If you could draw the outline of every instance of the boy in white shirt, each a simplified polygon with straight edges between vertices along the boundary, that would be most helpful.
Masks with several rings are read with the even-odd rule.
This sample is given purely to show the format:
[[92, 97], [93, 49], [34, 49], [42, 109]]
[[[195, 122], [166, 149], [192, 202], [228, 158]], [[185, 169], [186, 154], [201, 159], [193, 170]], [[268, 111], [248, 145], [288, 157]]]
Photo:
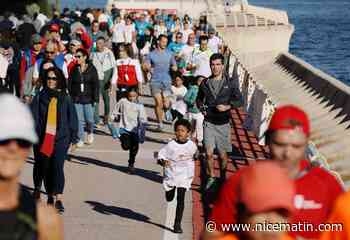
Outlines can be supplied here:
[[195, 165], [194, 164], [194, 156], [197, 151], [196, 145], [189, 139], [191, 134], [191, 123], [187, 120], [181, 119], [176, 122], [174, 127], [176, 139], [171, 141], [164, 147], [160, 151], [158, 155], [158, 164], [164, 167], [164, 171], [163, 186], [166, 192], [166, 200], [169, 202], [173, 200], [175, 196], [175, 192], [177, 189], [177, 198], [176, 215], [174, 223], [174, 233], [182, 233], [181, 223], [185, 206], [184, 205], [185, 195], [186, 191], [190, 189], [194, 176]]

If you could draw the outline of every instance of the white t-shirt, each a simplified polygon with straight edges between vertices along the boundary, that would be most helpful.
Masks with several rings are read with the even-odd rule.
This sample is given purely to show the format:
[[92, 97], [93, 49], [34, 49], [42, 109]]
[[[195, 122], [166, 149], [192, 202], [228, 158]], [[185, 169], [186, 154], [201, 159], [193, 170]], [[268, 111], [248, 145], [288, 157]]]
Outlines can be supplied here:
[[170, 100], [172, 105], [171, 108], [177, 111], [183, 115], [185, 115], [187, 111], [187, 106], [183, 99], [187, 92], [187, 88], [184, 86], [179, 87], [171, 86], [172, 95]]
[[187, 44], [189, 35], [195, 32], [191, 29], [186, 29], [188, 30], [184, 30], [182, 31], [183, 35], [183, 43], [186, 44]]
[[0, 55], [0, 78], [4, 79], [5, 77], [6, 79], [8, 66], [9, 65], [8, 61], [1, 53]]
[[108, 22], [108, 16], [105, 14], [103, 13], [99, 15], [98, 20], [99, 23], [106, 22]]
[[124, 28], [125, 36], [125, 43], [132, 43], [133, 37], [134, 32], [136, 32], [135, 25], [133, 24], [129, 25], [125, 25], [125, 30]]
[[[185, 61], [186, 65], [187, 65], [193, 62], [193, 60], [194, 50], [195, 46], [186, 45], [181, 49], [180, 54]], [[189, 76], [191, 75], [191, 71], [184, 70], [186, 71], [182, 74], [185, 76]]]
[[154, 31], [155, 29], [155, 35], [158, 39], [159, 35], [163, 34], [166, 35], [167, 35], [167, 27], [165, 26], [156, 25]]
[[164, 168], [164, 173], [163, 186], [166, 191], [173, 189], [173, 187], [180, 187], [185, 188], [188, 190], [190, 189], [194, 176], [195, 165], [194, 164], [194, 156], [197, 150], [196, 146], [190, 139], [185, 143], [181, 144], [174, 140], [173, 140], [160, 150], [158, 155], [158, 159], [166, 160], [170, 161], [170, 167]]
[[208, 48], [207, 50], [203, 52], [198, 49], [195, 49], [193, 60], [193, 62], [196, 66], [196, 68], [194, 74], [195, 78], [197, 76], [203, 76], [207, 78], [208, 77], [211, 75], [210, 62], [210, 58], [212, 54], [212, 51]]
[[219, 37], [215, 36], [214, 37], [208, 40], [208, 46], [211, 50], [214, 53], [218, 53], [219, 51], [219, 46], [222, 45], [222, 41]]
[[125, 24], [121, 23], [118, 23], [114, 25], [112, 31], [112, 42], [115, 43], [124, 43], [125, 41]]

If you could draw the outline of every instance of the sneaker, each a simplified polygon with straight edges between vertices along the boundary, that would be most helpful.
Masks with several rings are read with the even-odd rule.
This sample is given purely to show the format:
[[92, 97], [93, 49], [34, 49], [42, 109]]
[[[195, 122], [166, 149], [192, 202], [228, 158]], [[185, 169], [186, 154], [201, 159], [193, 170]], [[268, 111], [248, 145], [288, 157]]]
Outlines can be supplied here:
[[87, 135], [87, 139], [86, 144], [90, 145], [93, 144], [94, 140], [94, 136], [92, 133]]
[[133, 166], [128, 166], [128, 174], [133, 175], [135, 172], [135, 167]]
[[216, 181], [215, 177], [209, 177], [209, 178], [206, 185], [205, 189], [208, 190], [214, 185]]
[[82, 148], [84, 146], [84, 142], [80, 140], [77, 144], [75, 144], [77, 148]]
[[47, 200], [47, 204], [50, 205], [54, 205], [54, 197], [52, 196], [48, 196]]
[[174, 225], [174, 227], [173, 232], [177, 234], [182, 234], [183, 232], [183, 231], [181, 227], [181, 225]]
[[64, 212], [65, 209], [61, 200], [57, 200], [55, 203], [55, 207], [57, 210], [57, 211], [61, 213]]

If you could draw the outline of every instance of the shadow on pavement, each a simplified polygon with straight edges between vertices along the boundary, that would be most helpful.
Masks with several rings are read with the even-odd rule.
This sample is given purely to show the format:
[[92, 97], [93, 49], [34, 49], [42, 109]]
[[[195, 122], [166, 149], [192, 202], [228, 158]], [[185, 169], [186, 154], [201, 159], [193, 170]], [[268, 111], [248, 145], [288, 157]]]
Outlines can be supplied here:
[[[127, 166], [123, 166], [117, 165], [111, 163], [105, 162], [99, 160], [81, 156], [71, 155], [69, 156], [81, 162], [82, 162], [95, 165], [101, 167], [109, 168], [115, 170], [128, 174], [128, 168]], [[162, 183], [162, 176], [159, 175], [159, 172], [148, 170], [137, 168], [135, 168], [135, 172], [134, 175], [139, 176], [148, 180], [158, 183]]]
[[93, 201], [84, 201], [93, 207], [93, 210], [99, 213], [107, 215], [116, 215], [122, 218], [125, 218], [142, 222], [150, 224], [166, 230], [172, 231], [171, 229], [163, 225], [156, 223], [152, 222], [150, 218], [145, 215], [136, 212], [130, 209], [113, 206], [109, 206], [102, 203], [97, 202]]

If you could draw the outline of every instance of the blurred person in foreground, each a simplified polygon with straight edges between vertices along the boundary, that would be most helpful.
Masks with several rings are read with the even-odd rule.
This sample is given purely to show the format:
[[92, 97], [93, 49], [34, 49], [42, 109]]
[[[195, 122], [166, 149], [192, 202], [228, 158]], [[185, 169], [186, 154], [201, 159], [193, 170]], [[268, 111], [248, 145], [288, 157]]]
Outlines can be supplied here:
[[[288, 170], [289, 176], [296, 183], [296, 193], [294, 197], [294, 205], [296, 210], [290, 220], [290, 223], [298, 224], [307, 222], [316, 227], [326, 221], [336, 198], [344, 191], [342, 186], [335, 177], [325, 169], [307, 160], [306, 151], [308, 144], [311, 130], [309, 119], [306, 113], [298, 107], [291, 105], [288, 105], [277, 108], [271, 119], [267, 133], [267, 140], [272, 158], [272, 160]], [[242, 171], [237, 171], [225, 184], [221, 190], [218, 198], [214, 205], [209, 219], [219, 224], [228, 223], [236, 223], [238, 219], [236, 204], [238, 195], [237, 194], [238, 184]], [[314, 239], [319, 237], [320, 233], [316, 230], [308, 232], [306, 228], [299, 231], [290, 232], [290, 235], [295, 238]]]
[[35, 202], [30, 193], [24, 187], [19, 184], [20, 173], [30, 153], [31, 145], [37, 143], [38, 138], [35, 132], [34, 123], [29, 109], [15, 97], [8, 94], [0, 94], [0, 106], [3, 115], [0, 119], [1, 128], [0, 131], [0, 239], [22, 239], [49, 240], [59, 240], [63, 239], [63, 225], [61, 220], [54, 208]]
[[347, 192], [338, 197], [333, 207], [332, 211], [328, 220], [327, 219], [327, 223], [331, 224], [335, 224], [332, 227], [331, 231], [326, 231], [321, 234], [320, 240], [350, 240], [350, 192]]
[[[288, 172], [277, 163], [269, 160], [270, 161], [262, 161], [252, 165], [242, 170], [240, 179], [237, 185], [237, 217], [238, 221], [236, 227], [250, 226], [251, 229], [255, 227], [255, 231], [239, 231], [232, 233], [219, 232], [212, 235], [205, 236], [202, 240], [288, 240], [292, 239], [282, 227], [276, 231], [267, 231], [262, 226], [269, 224], [276, 226], [287, 224], [295, 209], [293, 204], [295, 192], [295, 184], [288, 176]], [[207, 225], [208, 231], [211, 231], [213, 225]]]

